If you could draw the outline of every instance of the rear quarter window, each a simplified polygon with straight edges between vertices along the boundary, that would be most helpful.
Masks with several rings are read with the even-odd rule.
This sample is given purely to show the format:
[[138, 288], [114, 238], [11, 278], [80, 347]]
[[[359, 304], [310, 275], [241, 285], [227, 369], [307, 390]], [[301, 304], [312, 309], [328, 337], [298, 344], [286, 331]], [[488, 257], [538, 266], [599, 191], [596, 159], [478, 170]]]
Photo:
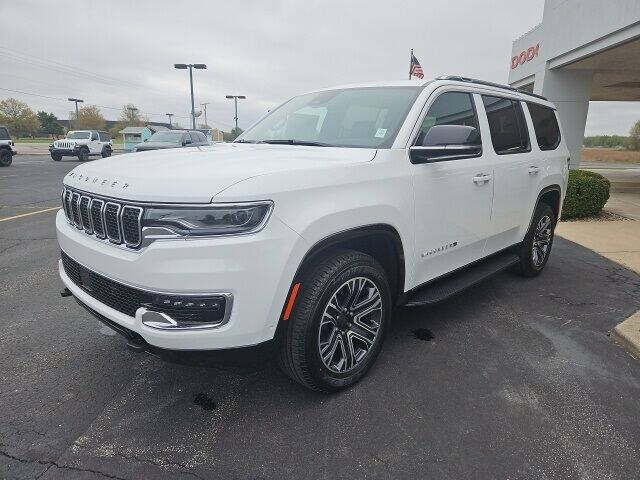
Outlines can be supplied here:
[[526, 102], [531, 116], [534, 127], [537, 142], [540, 150], [554, 150], [559, 146], [561, 137], [560, 131], [555, 112], [552, 108], [531, 102]]

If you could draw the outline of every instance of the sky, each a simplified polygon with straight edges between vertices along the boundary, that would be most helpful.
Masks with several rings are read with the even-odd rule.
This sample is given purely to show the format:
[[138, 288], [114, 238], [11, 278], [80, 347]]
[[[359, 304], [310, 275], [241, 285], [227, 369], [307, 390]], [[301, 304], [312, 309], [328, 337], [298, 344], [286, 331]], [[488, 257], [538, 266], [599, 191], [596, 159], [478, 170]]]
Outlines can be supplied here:
[[[426, 78], [452, 73], [506, 84], [513, 40], [536, 25], [542, 20], [544, 0], [427, 0], [411, 1], [349, 0], [177, 1], [152, 0], [70, 1], [0, 0], [0, 100], [11, 96], [26, 102], [35, 110], [47, 110], [66, 120], [73, 105], [65, 99], [72, 97], [85, 99], [85, 103], [98, 105], [106, 119], [116, 120], [124, 103], [133, 103], [150, 121], [167, 121], [167, 111], [184, 127], [189, 127], [190, 98], [188, 72], [172, 68], [175, 63], [206, 63], [208, 70], [194, 70], [195, 106], [207, 101], [208, 124], [228, 131], [234, 124], [233, 102], [224, 98], [228, 94], [246, 95], [247, 99], [239, 101], [239, 127], [246, 128], [269, 110], [294, 95], [319, 88], [364, 81], [407, 79], [411, 47], [424, 68]], [[626, 134], [640, 115], [639, 103], [591, 102], [586, 134]]]

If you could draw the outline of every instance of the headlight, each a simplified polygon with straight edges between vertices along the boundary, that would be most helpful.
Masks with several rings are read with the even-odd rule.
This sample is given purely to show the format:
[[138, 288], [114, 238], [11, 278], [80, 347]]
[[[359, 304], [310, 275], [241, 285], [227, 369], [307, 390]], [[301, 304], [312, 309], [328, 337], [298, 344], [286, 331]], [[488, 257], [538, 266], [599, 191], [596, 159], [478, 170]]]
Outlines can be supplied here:
[[142, 227], [162, 227], [184, 236], [199, 236], [239, 234], [255, 232], [261, 229], [266, 224], [274, 203], [265, 201], [252, 203], [201, 207], [154, 207], [146, 209], [142, 222]]

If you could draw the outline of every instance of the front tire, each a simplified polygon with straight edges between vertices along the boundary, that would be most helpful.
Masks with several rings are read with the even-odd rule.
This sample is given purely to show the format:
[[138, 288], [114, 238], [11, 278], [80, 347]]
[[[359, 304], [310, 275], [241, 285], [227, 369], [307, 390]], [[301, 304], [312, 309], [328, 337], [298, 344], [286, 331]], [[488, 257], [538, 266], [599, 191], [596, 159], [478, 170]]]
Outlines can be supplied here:
[[62, 160], [62, 155], [58, 153], [52, 153], [51, 156], [52, 160], [57, 162]]
[[111, 149], [109, 148], [104, 148], [101, 153], [102, 158], [106, 158], [111, 156]]
[[81, 148], [78, 153], [78, 160], [82, 162], [85, 162], [89, 160], [89, 150], [86, 148]]
[[553, 242], [556, 219], [552, 208], [547, 204], [541, 203], [536, 208], [531, 225], [520, 247], [519, 255], [521, 260], [516, 266], [516, 271], [524, 276], [531, 277], [537, 276], [545, 267], [550, 255]]
[[312, 263], [303, 273], [299, 280], [301, 286], [290, 318], [283, 323], [284, 327], [279, 340], [279, 362], [283, 371], [293, 379], [310, 389], [318, 391], [335, 391], [351, 386], [363, 377], [376, 360], [381, 348], [386, 328], [390, 320], [392, 305], [391, 290], [384, 270], [375, 259], [364, 253], [348, 250], [337, 250]]
[[12, 155], [10, 151], [6, 149], [0, 149], [0, 167], [7, 167], [11, 165], [12, 163]]

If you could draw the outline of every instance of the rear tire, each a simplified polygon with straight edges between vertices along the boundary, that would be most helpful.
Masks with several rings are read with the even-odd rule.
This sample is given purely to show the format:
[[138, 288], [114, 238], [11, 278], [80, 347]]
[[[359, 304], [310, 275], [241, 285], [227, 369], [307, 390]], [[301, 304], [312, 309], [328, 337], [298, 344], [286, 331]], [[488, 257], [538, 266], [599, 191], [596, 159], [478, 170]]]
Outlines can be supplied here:
[[390, 319], [392, 307], [391, 290], [384, 270], [374, 258], [361, 252], [340, 249], [324, 256], [309, 265], [298, 280], [301, 284], [293, 310], [289, 320], [283, 320], [283, 328], [279, 340], [279, 363], [283, 371], [295, 381], [314, 391], [336, 391], [353, 385], [363, 377], [375, 361], [381, 349], [385, 331]]
[[555, 215], [552, 208], [548, 204], [542, 203], [537, 206], [529, 229], [519, 249], [520, 263], [516, 265], [516, 272], [527, 277], [533, 277], [538, 275], [545, 267], [550, 255], [554, 236], [554, 231], [556, 223]]
[[58, 162], [56, 161], [61, 161], [62, 157], [62, 155], [58, 153], [52, 153], [51, 156], [52, 160]]
[[101, 153], [102, 158], [110, 157], [111, 155], [111, 149], [109, 148], [104, 148]]
[[78, 156], [78, 160], [82, 162], [88, 161], [89, 159], [89, 150], [86, 148], [81, 148], [79, 151]]
[[12, 154], [9, 150], [5, 149], [0, 149], [0, 167], [7, 167], [11, 165], [12, 163]]

